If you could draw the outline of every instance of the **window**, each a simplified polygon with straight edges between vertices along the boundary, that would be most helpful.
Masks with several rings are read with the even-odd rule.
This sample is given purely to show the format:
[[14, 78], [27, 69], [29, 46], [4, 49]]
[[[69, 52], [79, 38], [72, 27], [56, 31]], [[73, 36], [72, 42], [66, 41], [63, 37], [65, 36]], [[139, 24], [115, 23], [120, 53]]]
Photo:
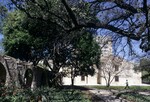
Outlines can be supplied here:
[[115, 71], [119, 71], [119, 66], [118, 65], [114, 65], [115, 69]]
[[115, 76], [115, 82], [119, 82], [119, 76]]
[[81, 81], [85, 81], [85, 76], [83, 75], [81, 75]]
[[106, 49], [109, 47], [106, 45], [103, 47]]

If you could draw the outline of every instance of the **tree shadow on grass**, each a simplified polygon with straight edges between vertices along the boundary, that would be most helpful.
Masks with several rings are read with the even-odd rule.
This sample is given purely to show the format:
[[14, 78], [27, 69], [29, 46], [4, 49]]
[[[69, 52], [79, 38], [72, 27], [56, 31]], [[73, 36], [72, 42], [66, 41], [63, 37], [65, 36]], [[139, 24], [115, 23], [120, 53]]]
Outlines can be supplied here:
[[83, 92], [88, 99], [92, 102], [105, 102], [105, 100], [104, 100], [100, 97], [99, 96], [94, 94], [94, 93], [89, 92], [89, 90], [90, 90], [92, 89], [82, 86], [72, 86], [66, 85], [61, 87], [63, 88], [61, 89], [70, 89], [79, 90]]

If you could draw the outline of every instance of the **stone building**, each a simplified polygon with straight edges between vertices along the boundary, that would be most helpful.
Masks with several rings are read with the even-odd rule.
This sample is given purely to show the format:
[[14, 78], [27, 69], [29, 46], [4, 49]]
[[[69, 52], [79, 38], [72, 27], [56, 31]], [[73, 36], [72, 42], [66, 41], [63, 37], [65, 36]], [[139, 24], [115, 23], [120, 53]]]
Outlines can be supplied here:
[[0, 83], [4, 83], [6, 86], [10, 86], [12, 85], [18, 87], [24, 86], [25, 84], [29, 84], [29, 81], [31, 84], [31, 79], [27, 76], [33, 73], [31, 73], [32, 68], [32, 64], [28, 62], [22, 61], [21, 61], [18, 59], [16, 59], [12, 57], [4, 55], [0, 55]]
[[32, 63], [33, 62], [20, 61], [22, 60], [16, 59], [15, 58], [5, 55], [0, 55], [0, 87], [3, 83], [3, 85], [7, 86], [24, 87], [33, 88], [42, 86], [47, 85], [48, 79], [48, 78], [52, 77], [52, 75], [50, 71], [46, 69], [45, 69], [39, 65], [38, 64], [35, 68]]
[[[89, 76], [91, 75], [85, 76], [79, 76], [75, 77], [74, 82], [75, 85], [105, 85], [109, 83], [112, 85], [121, 86], [122, 86], [126, 85], [126, 81], [128, 81], [129, 85], [138, 85], [142, 84], [141, 77], [141, 72], [137, 72], [133, 69], [136, 64], [121, 58], [113, 55], [112, 41], [110, 37], [107, 37], [97, 36], [95, 39], [101, 47], [102, 54], [100, 56], [101, 60], [100, 58], [101, 67], [99, 68], [98, 69], [95, 65], [95, 72], [94, 76]], [[69, 73], [68, 76], [63, 78], [63, 81], [64, 85], [71, 85], [71, 76]]]

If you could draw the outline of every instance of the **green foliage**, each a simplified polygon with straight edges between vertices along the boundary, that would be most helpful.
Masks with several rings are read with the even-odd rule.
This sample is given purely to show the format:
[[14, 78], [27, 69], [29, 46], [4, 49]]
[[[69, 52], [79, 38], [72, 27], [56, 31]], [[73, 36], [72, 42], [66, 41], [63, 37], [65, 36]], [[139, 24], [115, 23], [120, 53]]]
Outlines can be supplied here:
[[[59, 27], [60, 31], [64, 36], [68, 36], [68, 34], [63, 34], [63, 32], [67, 33], [68, 32], [76, 30], [79, 30], [83, 28], [106, 29], [109, 31], [111, 31], [115, 33], [119, 36], [123, 36], [132, 39], [140, 41], [141, 40], [140, 48], [146, 51], [150, 50], [149, 49], [149, 35], [146, 29], [146, 28], [149, 29], [148, 22], [148, 6], [146, 2], [149, 2], [144, 0], [143, 3], [139, 0], [140, 1], [133, 0], [132, 3], [128, 3], [128, 0], [124, 1], [116, 1], [112, 0], [108, 2], [109, 1], [97, 0], [46, 0], [5, 0], [8, 1], [12, 1], [13, 5], [14, 7], [14, 5], [20, 10], [24, 12], [28, 15], [29, 18], [40, 21], [44, 21], [48, 23], [49, 27], [54, 25], [55, 26]], [[127, 19], [132, 19], [130, 20], [134, 22], [131, 22]], [[127, 43], [131, 40], [127, 39]], [[142, 5], [143, 9], [140, 9]], [[122, 22], [123, 18], [125, 20]], [[132, 47], [130, 43], [129, 45]], [[141, 21], [144, 20], [145, 22]], [[132, 17], [130, 16], [133, 15]], [[144, 18], [142, 19], [139, 18]], [[111, 34], [114, 35], [113, 33]]]
[[143, 83], [150, 83], [150, 66], [149, 62], [150, 64], [150, 59], [146, 58], [144, 58], [140, 60], [140, 62], [139, 66], [136, 66], [135, 69], [137, 71], [141, 71], [142, 73], [142, 79]]
[[6, 7], [4, 7], [0, 2], [0, 34], [2, 31], [2, 27], [3, 23], [2, 23], [4, 18], [5, 18], [7, 14], [7, 10]]
[[46, 102], [44, 101], [51, 102], [89, 102], [89, 100], [85, 98], [86, 97], [82, 95], [82, 92], [76, 90], [66, 89], [58, 89], [45, 87], [37, 89], [33, 91], [30, 90], [32, 89], [24, 89], [10, 88], [2, 87], [4, 88], [0, 88], [1, 89], [0, 100], [2, 102], [40, 102], [38, 101]]
[[77, 59], [80, 63], [79, 66], [81, 69], [81, 73], [85, 74], [85, 75], [89, 74], [92, 75], [94, 74], [94, 70], [93, 65], [98, 61], [100, 61], [99, 57], [100, 55], [100, 50], [99, 46], [95, 40], [94, 39], [91, 33], [89, 32], [84, 32], [81, 37], [76, 40], [78, 40], [75, 46], [76, 46], [77, 51], [76, 55], [77, 53]]
[[5, 6], [4, 7], [0, 1], [0, 19], [1, 19], [5, 17], [7, 12], [7, 8]]
[[[89, 75], [87, 74], [94, 75], [94, 71], [93, 64], [97, 61], [95, 60], [99, 60], [99, 52], [98, 45], [94, 41], [92, 36], [91, 33], [87, 33], [87, 29], [79, 28], [81, 29], [73, 30], [72, 32], [68, 30], [76, 25], [75, 20], [70, 18], [75, 14], [80, 16], [82, 21], [82, 19], [88, 19], [86, 15], [90, 15], [88, 3], [83, 2], [77, 3], [79, 2], [68, 1], [69, 4], [74, 3], [71, 8], [67, 8], [65, 1], [65, 0], [62, 1], [58, 0], [38, 0], [34, 1], [30, 0], [21, 1], [18, 5], [17, 1], [13, 1], [13, 2], [16, 6], [20, 5], [21, 10], [19, 9], [21, 11], [15, 10], [12, 12], [10, 12], [8, 16], [5, 20], [3, 29], [4, 39], [4, 47], [7, 55], [24, 60], [32, 60], [32, 61], [44, 59], [45, 60], [53, 60], [53, 68], [50, 68], [53, 73], [58, 75], [60, 68], [61, 68], [66, 65], [66, 61], [70, 59], [71, 59], [71, 65], [77, 69], [78, 73]], [[79, 7], [83, 7], [82, 11], [78, 12], [79, 11]], [[73, 10], [74, 13], [68, 13], [69, 10]], [[72, 49], [70, 49], [70, 46], [72, 46]], [[48, 63], [46, 66], [49, 67]], [[21, 4], [23, 3], [24, 5]], [[76, 57], [73, 56], [75, 55]], [[53, 76], [56, 77], [55, 75]]]
[[[25, 17], [22, 14], [17, 11], [10, 13], [9, 14], [7, 18], [8, 19], [5, 19], [3, 30], [4, 38], [4, 46], [6, 53], [7, 54], [17, 58], [20, 56], [24, 57], [23, 56], [23, 53], [25, 53], [24, 54], [26, 57], [29, 52], [30, 54], [30, 47], [29, 49], [28, 45], [30, 42], [29, 40], [30, 36], [29, 36], [27, 31], [21, 28], [21, 22], [22, 24], [21, 20]], [[22, 46], [26, 47], [26, 51], [22, 49], [19, 49], [22, 47], [24, 47]], [[20, 52], [23, 52], [22, 55]]]
[[[70, 59], [72, 61], [71, 65], [77, 69], [75, 70], [79, 73], [87, 75], [89, 74], [93, 76], [94, 72], [93, 63], [94, 65], [98, 59], [99, 62], [99, 57], [100, 53], [98, 44], [94, 41], [92, 34], [85, 30], [81, 31], [75, 31], [74, 33], [70, 33], [68, 37], [66, 39], [63, 35], [67, 33], [58, 32], [62, 30], [57, 26], [52, 23], [51, 22], [51, 27], [48, 22], [45, 22], [37, 20], [33, 20], [29, 18], [23, 13], [19, 11], [15, 11], [10, 13], [9, 13], [8, 17], [5, 20], [3, 29], [4, 39], [4, 47], [7, 55], [24, 60], [28, 60], [35, 61], [35, 58], [37, 58], [36, 60], [46, 59], [49, 60], [49, 59], [53, 60], [53, 63], [54, 67], [50, 69], [56, 74], [58, 73], [60, 68], [65, 65], [66, 65], [66, 61]], [[71, 36], [74, 34], [78, 35], [80, 36]], [[79, 33], [81, 34], [76, 34]]]
[[78, 37], [74, 37], [73, 41], [72, 39], [70, 45], [67, 50], [68, 50], [67, 53], [67, 66], [72, 66], [68, 68], [73, 68], [73, 70], [72, 70], [74, 74], [73, 76], [76, 77], [74, 76], [81, 75], [94, 75], [95, 71], [95, 68], [92, 66], [98, 61], [100, 61], [99, 57], [100, 55], [100, 51], [99, 46], [96, 41], [95, 41], [91, 32], [89, 31], [84, 30], [79, 32]]
[[38, 58], [39, 57], [40, 57], [39, 51], [40, 53], [40, 50], [42, 50], [44, 43], [43, 39], [39, 37], [38, 38], [34, 36], [30, 35], [29, 36], [29, 31], [26, 29], [24, 29], [25, 24], [23, 23], [27, 21], [26, 18], [26, 16], [22, 13], [16, 10], [17, 11], [11, 12], [10, 12], [4, 22], [3, 27], [4, 41], [3, 41], [5, 52], [6, 50], [6, 54], [16, 58], [19, 58], [23, 60], [31, 60], [33, 56], [33, 50], [34, 52], [36, 49], [36, 54], [39, 55]]

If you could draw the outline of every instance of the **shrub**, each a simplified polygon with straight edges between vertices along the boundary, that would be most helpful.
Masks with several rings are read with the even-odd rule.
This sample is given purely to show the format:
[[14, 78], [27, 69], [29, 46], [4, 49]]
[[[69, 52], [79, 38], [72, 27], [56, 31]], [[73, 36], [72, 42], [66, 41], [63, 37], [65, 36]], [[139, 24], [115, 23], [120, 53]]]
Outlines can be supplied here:
[[12, 88], [2, 87], [0, 90], [1, 94], [0, 92], [0, 102], [41, 102], [39, 101], [44, 102], [88, 102], [89, 100], [85, 98], [79, 90], [67, 89], [60, 89], [44, 87], [36, 89], [37, 90], [31, 91], [30, 89], [26, 89]]

